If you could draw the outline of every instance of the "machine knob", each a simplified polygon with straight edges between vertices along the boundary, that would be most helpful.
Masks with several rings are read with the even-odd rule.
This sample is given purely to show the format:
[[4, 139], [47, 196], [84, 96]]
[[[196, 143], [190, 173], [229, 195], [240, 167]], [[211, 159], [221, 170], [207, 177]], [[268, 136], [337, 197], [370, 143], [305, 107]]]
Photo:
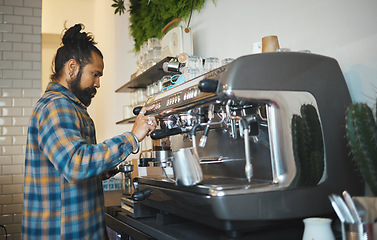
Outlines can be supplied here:
[[139, 114], [142, 108], [142, 106], [138, 106], [134, 108], [133, 109], [133, 114], [136, 116]]
[[218, 81], [213, 79], [204, 79], [200, 81], [198, 87], [201, 92], [205, 92], [212, 93], [216, 92], [218, 85]]

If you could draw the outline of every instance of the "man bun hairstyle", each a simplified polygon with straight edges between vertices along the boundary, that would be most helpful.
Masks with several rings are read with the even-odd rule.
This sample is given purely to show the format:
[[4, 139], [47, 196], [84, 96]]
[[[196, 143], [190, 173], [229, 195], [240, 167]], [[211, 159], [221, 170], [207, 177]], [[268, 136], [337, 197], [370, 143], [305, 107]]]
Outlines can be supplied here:
[[65, 32], [62, 38], [61, 46], [57, 51], [53, 62], [51, 79], [53, 82], [58, 80], [61, 76], [65, 63], [72, 59], [76, 60], [79, 64], [81, 69], [86, 65], [92, 61], [91, 56], [92, 51], [96, 52], [102, 59], [103, 57], [101, 52], [95, 45], [94, 38], [91, 33], [83, 32], [86, 27], [82, 24], [76, 24], [69, 29], [65, 28]]

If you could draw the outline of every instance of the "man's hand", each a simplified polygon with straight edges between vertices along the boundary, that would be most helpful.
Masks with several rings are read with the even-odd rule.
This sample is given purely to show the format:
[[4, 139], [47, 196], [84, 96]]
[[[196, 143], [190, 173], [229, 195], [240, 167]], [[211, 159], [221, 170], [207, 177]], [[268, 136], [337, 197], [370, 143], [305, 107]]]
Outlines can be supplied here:
[[102, 174], [102, 180], [106, 180], [112, 177], [118, 173], [119, 173], [119, 171], [117, 167], [114, 168], [107, 171]]
[[153, 131], [157, 128], [157, 123], [155, 117], [148, 116], [144, 116], [147, 110], [151, 110], [155, 107], [153, 106], [149, 106], [151, 107], [143, 107], [140, 111], [136, 119], [131, 131], [137, 138], [140, 142]]

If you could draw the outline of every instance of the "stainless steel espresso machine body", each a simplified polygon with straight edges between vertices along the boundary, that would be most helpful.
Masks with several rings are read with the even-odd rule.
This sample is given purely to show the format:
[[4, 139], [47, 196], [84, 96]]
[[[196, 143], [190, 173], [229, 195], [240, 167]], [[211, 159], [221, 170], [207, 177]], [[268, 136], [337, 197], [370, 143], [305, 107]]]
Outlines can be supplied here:
[[[168, 145], [171, 153], [159, 159], [159, 167], [173, 166], [174, 175], [165, 174], [135, 178], [140, 190], [151, 190], [151, 195], [141, 202], [147, 206], [229, 231], [256, 228], [261, 225], [289, 219], [298, 219], [310, 216], [322, 216], [333, 212], [327, 196], [332, 193], [339, 193], [346, 189], [354, 195], [363, 193], [363, 184], [356, 169], [348, 154], [344, 123], [345, 111], [351, 100], [344, 78], [336, 60], [323, 56], [305, 53], [285, 52], [256, 54], [241, 57], [226, 65], [154, 96], [147, 101], [146, 106], [155, 105], [155, 109], [145, 114], [154, 116], [158, 119], [160, 126], [151, 136], [154, 141]], [[189, 149], [200, 164], [201, 175], [195, 175], [196, 182], [185, 181], [192, 176], [189, 169], [175, 169], [174, 165], [179, 155], [174, 154], [183, 149]], [[186, 175], [184, 179], [179, 175], [183, 170]]]

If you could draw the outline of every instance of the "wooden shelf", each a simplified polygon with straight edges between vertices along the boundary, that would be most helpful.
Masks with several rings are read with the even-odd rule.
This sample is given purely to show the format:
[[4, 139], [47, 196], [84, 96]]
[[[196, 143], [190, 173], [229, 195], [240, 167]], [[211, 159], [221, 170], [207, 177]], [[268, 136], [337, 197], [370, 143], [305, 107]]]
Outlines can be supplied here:
[[131, 92], [139, 88], [145, 88], [150, 84], [160, 79], [165, 75], [169, 75], [163, 71], [162, 66], [164, 62], [170, 61], [173, 57], [166, 57], [160, 61], [155, 65], [151, 67], [141, 74], [128, 82], [116, 90], [115, 92]]
[[[164, 62], [170, 61], [173, 57], [166, 57], [160, 61], [155, 65], [148, 69], [144, 72], [138, 76], [132, 79], [128, 82], [116, 90], [115, 92], [132, 92], [136, 89], [142, 88], [146, 88], [149, 84], [151, 84], [160, 79], [165, 75], [169, 75], [163, 71], [162, 66]], [[136, 116], [129, 118], [118, 121], [116, 124], [131, 124], [135, 122]]]

